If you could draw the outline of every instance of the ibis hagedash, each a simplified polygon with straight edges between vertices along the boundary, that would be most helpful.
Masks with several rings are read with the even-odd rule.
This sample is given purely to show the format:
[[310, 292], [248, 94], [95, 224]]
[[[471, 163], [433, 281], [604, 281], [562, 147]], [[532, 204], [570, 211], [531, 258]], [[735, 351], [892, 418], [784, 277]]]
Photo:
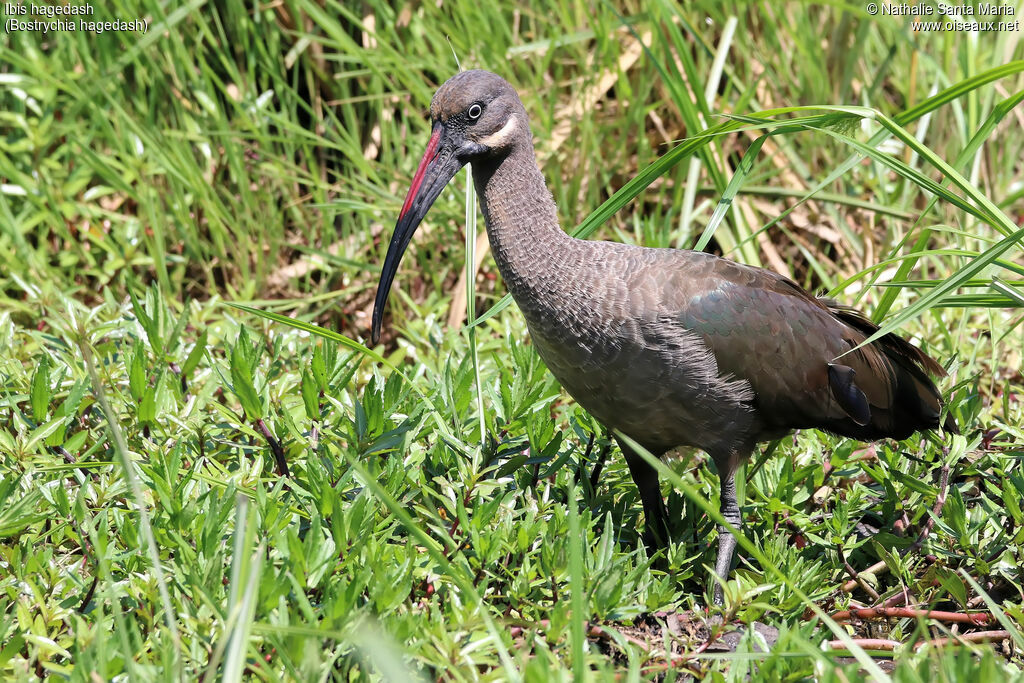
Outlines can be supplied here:
[[[814, 428], [864, 441], [906, 438], [916, 431], [939, 429], [943, 400], [929, 376], [946, 374], [938, 363], [904, 339], [891, 333], [856, 349], [878, 327], [856, 310], [811, 294], [783, 275], [700, 252], [575, 239], [561, 230], [555, 204], [536, 161], [527, 113], [515, 89], [505, 79], [484, 70], [459, 72], [438, 89], [429, 108], [433, 129], [401, 210], [383, 265], [372, 320], [372, 340], [379, 340], [384, 307], [400, 261], [416, 229], [445, 185], [469, 162], [497, 268], [524, 316], [535, 348], [551, 372], [577, 402], [610, 429], [627, 435], [657, 457], [680, 445], [701, 448], [714, 460], [720, 479], [722, 517], [739, 530], [742, 521], [735, 490], [735, 472], [760, 442], [777, 439], [795, 429]], [[660, 492], [657, 470], [620, 438], [619, 442], [642, 502], [648, 542], [658, 547], [669, 540], [668, 514]], [[726, 580], [737, 542], [725, 527], [720, 527], [716, 574]], [[943, 428], [954, 431], [957, 425], [947, 416]], [[716, 582], [715, 602], [722, 601], [721, 586]]]

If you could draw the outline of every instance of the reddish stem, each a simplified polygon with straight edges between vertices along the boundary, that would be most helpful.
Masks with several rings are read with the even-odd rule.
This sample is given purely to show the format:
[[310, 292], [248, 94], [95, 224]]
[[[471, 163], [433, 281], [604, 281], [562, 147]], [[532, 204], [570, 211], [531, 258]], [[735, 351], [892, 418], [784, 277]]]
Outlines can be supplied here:
[[[902, 646], [902, 643], [893, 640], [864, 638], [855, 638], [851, 640], [861, 648], [865, 650], [874, 650], [893, 651]], [[844, 641], [836, 640], [832, 640], [827, 643], [830, 650], [850, 651]]]
[[830, 617], [834, 620], [840, 622], [856, 619], [868, 620], [873, 619], [908, 618], [926, 618], [951, 623], [960, 623], [976, 625], [984, 625], [990, 623], [992, 618], [988, 613], [980, 612], [968, 614], [952, 612], [893, 607], [895, 608], [863, 608], [837, 612]]
[[966, 642], [969, 643], [978, 643], [1005, 640], [1011, 636], [1007, 630], [995, 630], [993, 631], [983, 631], [963, 634], [959, 634], [954, 637], [938, 638], [928, 641], [923, 641], [914, 646], [916, 650], [926, 645], [930, 645], [938, 647]]
[[909, 553], [913, 553], [920, 549], [928, 537], [935, 523], [935, 520], [940, 516], [945, 503], [948, 491], [949, 475], [949, 465], [943, 465], [940, 471], [940, 490], [932, 510], [933, 514], [926, 521], [917, 539], [909, 548]]

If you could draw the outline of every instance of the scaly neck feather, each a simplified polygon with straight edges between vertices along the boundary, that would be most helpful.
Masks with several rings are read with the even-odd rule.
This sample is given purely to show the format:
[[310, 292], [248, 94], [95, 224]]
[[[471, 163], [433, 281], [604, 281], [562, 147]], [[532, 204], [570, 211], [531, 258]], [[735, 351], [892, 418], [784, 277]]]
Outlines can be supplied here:
[[530, 135], [525, 135], [512, 146], [507, 155], [490, 160], [482, 160], [473, 162], [473, 177], [485, 218], [491, 249], [500, 272], [517, 303], [525, 310], [525, 304], [535, 298], [538, 288], [547, 289], [552, 275], [562, 272], [573, 260], [573, 243], [578, 242], [560, 228], [555, 203], [535, 160]]

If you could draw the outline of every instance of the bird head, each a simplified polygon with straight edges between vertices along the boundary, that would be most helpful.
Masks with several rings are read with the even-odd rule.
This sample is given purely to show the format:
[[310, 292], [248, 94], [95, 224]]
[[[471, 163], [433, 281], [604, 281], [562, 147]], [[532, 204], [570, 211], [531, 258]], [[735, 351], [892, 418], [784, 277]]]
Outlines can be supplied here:
[[473, 70], [458, 73], [442, 85], [434, 95], [430, 108], [432, 127], [431, 135], [400, 212], [384, 263], [376, 295], [372, 321], [371, 338], [374, 344], [379, 340], [383, 310], [400, 261], [416, 229], [442, 190], [466, 163], [507, 155], [518, 144], [532, 144], [525, 110], [515, 90], [501, 77], [487, 71]]

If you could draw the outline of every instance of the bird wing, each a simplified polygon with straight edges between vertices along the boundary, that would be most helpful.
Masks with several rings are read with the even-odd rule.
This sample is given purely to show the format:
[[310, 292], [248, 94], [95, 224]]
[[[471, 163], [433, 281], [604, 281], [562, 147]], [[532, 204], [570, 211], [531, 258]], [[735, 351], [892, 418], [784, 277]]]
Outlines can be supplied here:
[[[897, 422], [905, 418], [912, 431], [938, 421], [939, 395], [926, 373], [944, 374], [934, 361], [900, 337], [889, 335], [868, 346], [852, 350], [878, 327], [854, 310], [815, 297], [789, 279], [775, 273], [696, 252], [667, 252], [679, 266], [670, 269], [661, 289], [663, 305], [685, 329], [697, 333], [715, 357], [720, 373], [748, 381], [755, 395], [754, 403], [766, 427], [784, 429], [817, 426], [860, 438], [875, 438], [905, 431]], [[904, 409], [903, 402], [916, 404]]]

